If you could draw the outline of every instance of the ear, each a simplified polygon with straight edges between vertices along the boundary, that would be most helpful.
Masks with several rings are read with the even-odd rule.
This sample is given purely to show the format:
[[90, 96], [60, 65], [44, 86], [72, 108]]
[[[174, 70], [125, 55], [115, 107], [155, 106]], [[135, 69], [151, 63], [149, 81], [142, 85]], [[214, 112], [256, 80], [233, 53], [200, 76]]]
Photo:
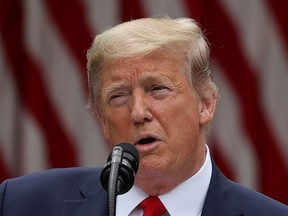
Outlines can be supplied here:
[[216, 108], [216, 100], [217, 102], [216, 95], [214, 94], [209, 98], [203, 98], [200, 100], [199, 113], [200, 118], [199, 121], [200, 125], [207, 125], [213, 118]]

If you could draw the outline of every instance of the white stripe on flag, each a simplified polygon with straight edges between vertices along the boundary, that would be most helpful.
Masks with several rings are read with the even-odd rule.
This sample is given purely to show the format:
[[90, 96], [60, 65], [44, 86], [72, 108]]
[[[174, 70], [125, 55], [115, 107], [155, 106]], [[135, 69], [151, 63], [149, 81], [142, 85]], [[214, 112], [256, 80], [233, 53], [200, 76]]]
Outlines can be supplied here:
[[34, 121], [33, 117], [27, 112], [26, 113], [24, 109], [21, 114], [22, 124], [22, 134], [23, 132], [22, 141], [22, 150], [21, 155], [22, 153], [21, 162], [21, 170], [22, 174], [43, 170], [48, 168], [49, 166], [48, 164], [46, 144], [39, 126], [37, 125], [37, 121]]
[[87, 18], [87, 22], [90, 27], [91, 30], [96, 34], [103, 31], [109, 27], [113, 26], [118, 23], [119, 23], [120, 14], [119, 5], [119, 1], [111, 0], [100, 1], [90, 0], [85, 0], [84, 3], [84, 7], [86, 12]]
[[143, 5], [147, 15], [150, 16], [165, 16], [169, 15], [172, 18], [177, 18], [185, 16], [187, 16], [188, 13], [187, 12], [184, 4], [183, 1], [167, 0], [157, 0], [159, 1], [151, 0], [145, 0], [141, 2], [143, 2]]

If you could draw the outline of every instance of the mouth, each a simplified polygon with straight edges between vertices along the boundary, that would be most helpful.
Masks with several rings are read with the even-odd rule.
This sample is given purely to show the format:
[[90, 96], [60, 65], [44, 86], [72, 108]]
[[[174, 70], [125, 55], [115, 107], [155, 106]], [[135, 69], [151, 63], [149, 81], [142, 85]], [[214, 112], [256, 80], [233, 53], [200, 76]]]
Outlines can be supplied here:
[[148, 145], [153, 143], [159, 140], [154, 137], [150, 136], [148, 137], [142, 138], [135, 143], [135, 145]]

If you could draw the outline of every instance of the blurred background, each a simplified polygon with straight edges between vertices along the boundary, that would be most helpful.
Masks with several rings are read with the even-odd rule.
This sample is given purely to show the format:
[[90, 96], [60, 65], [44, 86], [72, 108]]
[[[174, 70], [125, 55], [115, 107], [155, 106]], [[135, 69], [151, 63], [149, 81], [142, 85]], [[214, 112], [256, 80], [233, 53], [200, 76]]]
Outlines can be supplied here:
[[83, 166], [104, 166], [108, 152], [101, 136], [94, 116], [86, 109], [87, 97], [86, 52], [96, 34], [115, 24], [135, 18], [166, 15], [174, 18], [186, 16], [196, 19], [204, 30], [211, 44], [212, 54], [212, 69], [221, 94], [208, 143], [218, 165], [227, 176], [238, 182], [288, 204], [288, 49], [288, 1], [282, 0], [129, 0], [0, 0], [0, 180], [54, 167]]

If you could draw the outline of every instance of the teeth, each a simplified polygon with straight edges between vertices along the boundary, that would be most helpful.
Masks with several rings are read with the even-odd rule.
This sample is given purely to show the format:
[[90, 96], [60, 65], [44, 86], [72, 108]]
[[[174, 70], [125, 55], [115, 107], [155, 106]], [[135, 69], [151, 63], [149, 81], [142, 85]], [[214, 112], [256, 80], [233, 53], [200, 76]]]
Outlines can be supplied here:
[[154, 142], [156, 139], [152, 137], [148, 137], [150, 138], [146, 138], [139, 140], [139, 142], [137, 143], [142, 144], [146, 144]]

